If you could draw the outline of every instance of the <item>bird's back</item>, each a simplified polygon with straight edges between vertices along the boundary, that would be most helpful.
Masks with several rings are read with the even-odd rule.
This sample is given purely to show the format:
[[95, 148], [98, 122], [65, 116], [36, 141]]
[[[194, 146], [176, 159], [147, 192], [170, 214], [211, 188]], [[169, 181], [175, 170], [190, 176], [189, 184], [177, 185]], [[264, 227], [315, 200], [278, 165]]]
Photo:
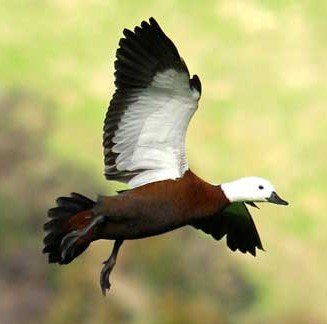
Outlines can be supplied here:
[[168, 180], [152, 183], [126, 191], [115, 196], [106, 196], [99, 197], [97, 205], [95, 209], [97, 214], [108, 215], [119, 225], [114, 231], [109, 229], [110, 223], [105, 231], [109, 237], [113, 231], [117, 237], [123, 236], [122, 230], [130, 238], [139, 238], [159, 234], [185, 225], [190, 223], [196, 219], [208, 217], [216, 213], [228, 204], [227, 199], [218, 187], [208, 184], [188, 170], [181, 179], [175, 180]]

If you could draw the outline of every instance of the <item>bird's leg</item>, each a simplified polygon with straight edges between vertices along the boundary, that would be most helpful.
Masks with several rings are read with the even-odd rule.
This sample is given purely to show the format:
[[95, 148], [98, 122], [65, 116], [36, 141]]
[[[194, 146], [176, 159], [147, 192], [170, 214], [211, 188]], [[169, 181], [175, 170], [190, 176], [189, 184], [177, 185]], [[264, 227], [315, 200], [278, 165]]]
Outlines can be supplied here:
[[111, 285], [109, 281], [109, 277], [112, 270], [116, 263], [116, 261], [119, 249], [121, 246], [123, 242], [123, 240], [119, 239], [115, 241], [114, 246], [112, 252], [110, 256], [107, 260], [103, 262], [104, 266], [101, 271], [100, 278], [100, 284], [102, 292], [105, 297], [106, 294], [106, 290], [110, 290]]
[[75, 250], [77, 242], [86, 238], [90, 231], [95, 229], [98, 225], [102, 224], [106, 221], [106, 217], [101, 215], [101, 216], [96, 217], [88, 226], [83, 229], [79, 230], [75, 230], [70, 232], [62, 239], [61, 244], [61, 260], [63, 261], [67, 258], [71, 257]]

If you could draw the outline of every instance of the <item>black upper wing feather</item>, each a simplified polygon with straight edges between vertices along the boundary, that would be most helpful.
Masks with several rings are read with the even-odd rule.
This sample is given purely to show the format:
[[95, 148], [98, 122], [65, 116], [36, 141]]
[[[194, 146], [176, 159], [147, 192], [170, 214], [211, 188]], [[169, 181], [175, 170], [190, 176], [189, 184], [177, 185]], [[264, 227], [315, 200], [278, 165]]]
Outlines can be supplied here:
[[235, 203], [242, 207], [238, 213], [232, 212], [227, 208], [221, 212], [209, 218], [191, 223], [195, 228], [200, 229], [206, 233], [212, 235], [216, 240], [220, 240], [223, 236], [227, 235], [227, 246], [233, 251], [239, 250], [243, 253], [249, 252], [254, 256], [256, 256], [256, 248], [264, 250], [257, 230], [253, 220], [247, 208], [244, 203]]
[[153, 64], [156, 62], [154, 58], [145, 51], [143, 47], [139, 45], [139, 44], [134, 38], [134, 34], [131, 32], [133, 36], [131, 36], [127, 38], [121, 38], [119, 42], [119, 44], [120, 48], [124, 48], [126, 51], [131, 53], [132, 54], [139, 55], [142, 57], [146, 57], [148, 61], [152, 64]]
[[161, 28], [153, 17], [152, 16], [149, 20], [151, 25], [157, 32], [156, 34], [158, 38], [159, 38], [162, 40], [166, 47], [168, 47], [171, 53], [177, 58], [179, 58], [179, 54], [177, 49], [173, 42], [168, 38], [162, 30]]
[[132, 31], [128, 29], [123, 30], [124, 37], [119, 40], [119, 47], [116, 52], [115, 71], [115, 81], [116, 91], [110, 103], [104, 124], [103, 144], [104, 148], [104, 160], [106, 167], [105, 177], [108, 179], [129, 181], [134, 176], [144, 170], [126, 171], [121, 171], [116, 169], [115, 161], [119, 154], [112, 151], [114, 134], [118, 127], [119, 122], [131, 103], [135, 102], [135, 96], [143, 89], [149, 86], [152, 81], [155, 74], [172, 68], [173, 69], [184, 72], [189, 76], [189, 73], [186, 65], [180, 56], [176, 47], [173, 43], [164, 33], [154, 18], [150, 18], [148, 22], [144, 21]]

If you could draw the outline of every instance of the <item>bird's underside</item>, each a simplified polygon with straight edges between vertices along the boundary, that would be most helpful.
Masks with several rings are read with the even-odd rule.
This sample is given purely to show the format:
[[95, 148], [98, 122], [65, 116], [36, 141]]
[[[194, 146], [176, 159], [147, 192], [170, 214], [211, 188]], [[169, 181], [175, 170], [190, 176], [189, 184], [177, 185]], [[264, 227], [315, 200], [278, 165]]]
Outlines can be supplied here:
[[219, 186], [214, 186], [201, 180], [189, 170], [185, 152], [185, 138], [188, 125], [197, 108], [201, 93], [201, 82], [195, 74], [192, 78], [185, 63], [174, 44], [163, 32], [155, 20], [151, 17], [149, 22], [144, 22], [132, 31], [125, 29], [116, 54], [115, 69], [115, 91], [105, 118], [103, 139], [105, 170], [105, 175], [108, 180], [117, 180], [128, 184], [131, 189], [109, 197], [101, 196], [95, 201], [73, 192], [70, 197], [61, 197], [57, 199], [57, 206], [48, 211], [49, 221], [43, 226], [46, 233], [43, 252], [48, 254], [49, 263], [68, 264], [88, 248], [91, 242], [101, 239], [115, 240], [114, 247], [109, 259], [105, 261], [100, 278], [101, 288], [104, 294], [110, 287], [109, 276], [115, 264], [119, 249], [125, 240], [137, 239], [156, 235], [189, 225], [208, 233], [218, 240], [226, 236], [228, 245], [233, 251], [238, 250], [256, 255], [256, 248], [262, 249], [260, 239], [250, 214], [244, 203], [230, 203]]
[[109, 280], [109, 275], [115, 263], [119, 249], [124, 240], [138, 239], [168, 232], [186, 225], [190, 225], [211, 235], [219, 241], [226, 234], [228, 246], [234, 251], [238, 249], [244, 253], [256, 254], [256, 248], [262, 249], [260, 239], [252, 219], [244, 204], [238, 205], [230, 204], [219, 186], [214, 186], [203, 181], [188, 170], [181, 179], [159, 181], [130, 190], [125, 191], [114, 196], [100, 196], [96, 202], [78, 194], [73, 194], [69, 197], [61, 197], [57, 199], [57, 207], [50, 209], [48, 215], [51, 219], [44, 227], [49, 233], [44, 240], [45, 247], [44, 252], [49, 254], [49, 262], [63, 264], [69, 263], [87, 248], [91, 242], [101, 239], [116, 240], [112, 254], [106, 262], [101, 275], [101, 286], [104, 293], [110, 287]]

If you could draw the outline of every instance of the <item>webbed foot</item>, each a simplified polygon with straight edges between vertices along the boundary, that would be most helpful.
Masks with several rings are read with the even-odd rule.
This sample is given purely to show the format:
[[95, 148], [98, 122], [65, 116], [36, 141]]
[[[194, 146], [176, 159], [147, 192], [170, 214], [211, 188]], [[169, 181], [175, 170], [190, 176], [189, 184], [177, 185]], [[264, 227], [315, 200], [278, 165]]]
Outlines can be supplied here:
[[119, 249], [123, 242], [123, 240], [116, 240], [114, 244], [114, 247], [112, 252], [110, 256], [107, 260], [103, 262], [104, 266], [101, 271], [100, 278], [100, 285], [102, 292], [103, 295], [106, 296], [106, 292], [110, 290], [111, 285], [109, 279], [110, 274], [114, 267], [116, 263], [118, 253]]
[[87, 237], [91, 230], [93, 229], [100, 224], [101, 224], [106, 220], [105, 216], [98, 216], [86, 227], [84, 229], [71, 231], [71, 232], [66, 235], [62, 240], [60, 245], [61, 251], [61, 263], [68, 263], [68, 260], [71, 260], [79, 246], [80, 245], [84, 243], [88, 244], [90, 243]]

